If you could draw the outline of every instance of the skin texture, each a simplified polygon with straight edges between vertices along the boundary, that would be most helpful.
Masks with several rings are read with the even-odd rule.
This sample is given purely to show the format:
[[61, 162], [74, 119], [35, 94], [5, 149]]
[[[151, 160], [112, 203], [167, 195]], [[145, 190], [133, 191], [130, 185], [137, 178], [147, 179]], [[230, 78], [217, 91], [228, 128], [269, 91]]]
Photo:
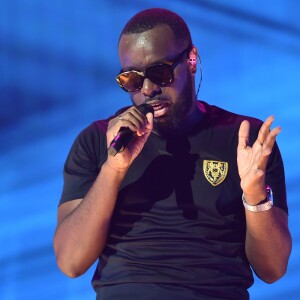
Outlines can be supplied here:
[[[111, 217], [115, 206], [118, 190], [128, 169], [143, 147], [152, 131], [160, 135], [168, 135], [178, 127], [196, 109], [200, 109], [195, 97], [194, 80], [196, 69], [194, 64], [189, 64], [187, 58], [183, 58], [175, 69], [175, 81], [165, 87], [161, 87], [146, 79], [141, 90], [130, 94], [133, 103], [137, 105], [145, 102], [158, 105], [159, 109], [154, 112], [154, 120], [151, 113], [145, 117], [133, 106], [121, 114], [122, 118], [114, 118], [109, 123], [107, 134], [108, 145], [121, 127], [127, 127], [138, 134], [123, 152], [108, 157], [91, 189], [83, 199], [75, 199], [59, 206], [58, 213], [58, 223], [54, 238], [54, 247], [58, 265], [65, 274], [71, 277], [75, 277], [81, 275], [94, 263], [101, 253], [105, 245]], [[274, 207], [268, 211], [257, 213], [246, 211], [247, 228], [245, 249], [249, 260], [253, 268], [260, 278], [267, 282], [272, 282], [280, 278], [285, 273], [291, 248], [291, 238], [288, 230], [286, 213], [278, 208]], [[249, 124], [246, 120], [240, 126], [237, 158], [241, 185], [248, 203], [253, 205], [258, 203], [266, 197], [265, 186], [265, 174], [268, 158], [280, 129], [279, 127], [269, 130], [274, 118], [270, 116], [264, 124], [253, 147], [248, 146], [249, 134]], [[122, 67], [124, 71], [132, 69], [142, 71], [149, 65], [159, 62], [172, 61], [188, 44], [176, 43], [172, 31], [167, 26], [160, 26], [143, 33], [126, 35], [121, 37], [119, 47], [119, 54]]]

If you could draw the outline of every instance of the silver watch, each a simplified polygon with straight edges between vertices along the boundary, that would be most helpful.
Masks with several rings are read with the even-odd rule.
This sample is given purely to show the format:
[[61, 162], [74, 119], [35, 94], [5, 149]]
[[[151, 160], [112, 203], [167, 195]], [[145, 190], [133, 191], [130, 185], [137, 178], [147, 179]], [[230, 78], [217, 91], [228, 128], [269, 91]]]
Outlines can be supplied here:
[[268, 186], [266, 186], [266, 190], [267, 194], [266, 199], [261, 202], [259, 203], [261, 204], [253, 205], [249, 205], [246, 201], [244, 194], [242, 195], [242, 199], [244, 207], [248, 210], [254, 212], [260, 212], [264, 211], [269, 210], [272, 208], [273, 204], [273, 196], [272, 189]]

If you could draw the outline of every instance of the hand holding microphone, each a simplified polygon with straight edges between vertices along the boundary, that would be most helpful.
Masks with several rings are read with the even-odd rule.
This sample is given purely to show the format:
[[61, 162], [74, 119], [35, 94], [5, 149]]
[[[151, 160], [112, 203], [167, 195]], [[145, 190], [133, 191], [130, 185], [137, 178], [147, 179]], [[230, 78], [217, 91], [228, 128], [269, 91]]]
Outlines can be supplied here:
[[[108, 148], [108, 154], [112, 156], [114, 156], [118, 153], [123, 151], [128, 145], [136, 135], [136, 132], [132, 131], [130, 128], [126, 127], [121, 127], [119, 131], [112, 141], [111, 142], [109, 147]], [[145, 116], [149, 112], [153, 114], [154, 112], [152, 106], [148, 104], [145, 103], [136, 107], [140, 113], [141, 113]], [[122, 120], [122, 116], [120, 117], [119, 115], [119, 119]]]

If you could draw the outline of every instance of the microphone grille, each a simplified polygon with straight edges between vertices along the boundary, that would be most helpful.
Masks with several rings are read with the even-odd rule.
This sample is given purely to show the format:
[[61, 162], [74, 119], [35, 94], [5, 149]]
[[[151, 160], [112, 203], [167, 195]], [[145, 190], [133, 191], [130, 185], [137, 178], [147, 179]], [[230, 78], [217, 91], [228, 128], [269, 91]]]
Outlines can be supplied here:
[[154, 114], [154, 112], [153, 108], [150, 104], [144, 103], [138, 106], [137, 107], [140, 112], [145, 115], [150, 112], [150, 113]]

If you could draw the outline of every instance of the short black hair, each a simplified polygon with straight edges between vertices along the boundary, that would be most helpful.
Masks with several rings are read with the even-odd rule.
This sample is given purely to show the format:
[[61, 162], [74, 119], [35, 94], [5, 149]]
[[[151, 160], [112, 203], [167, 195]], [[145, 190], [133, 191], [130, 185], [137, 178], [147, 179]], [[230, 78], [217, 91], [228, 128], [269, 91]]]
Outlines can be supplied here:
[[192, 44], [191, 34], [187, 25], [183, 19], [177, 14], [169, 10], [160, 8], [153, 8], [151, 9], [147, 9], [140, 12], [133, 16], [127, 23], [122, 31], [120, 35], [120, 40], [123, 35], [130, 34], [136, 34], [145, 32], [154, 28], [161, 25], [166, 25], [170, 27], [175, 37], [175, 41], [182, 44], [183, 43]]

